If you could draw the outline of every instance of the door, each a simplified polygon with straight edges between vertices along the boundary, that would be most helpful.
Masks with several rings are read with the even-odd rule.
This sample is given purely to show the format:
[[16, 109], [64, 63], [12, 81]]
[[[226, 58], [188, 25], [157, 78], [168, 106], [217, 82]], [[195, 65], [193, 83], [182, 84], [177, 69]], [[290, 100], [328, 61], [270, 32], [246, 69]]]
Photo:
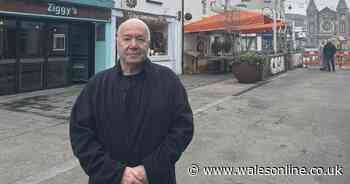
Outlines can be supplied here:
[[48, 37], [47, 42], [47, 61], [44, 66], [45, 66], [45, 78], [46, 88], [51, 88], [63, 86], [68, 84], [69, 73], [68, 68], [69, 70], [68, 43], [69, 40], [68, 35], [68, 25], [63, 23], [48, 23], [47, 26]]
[[19, 35], [19, 56], [20, 54], [19, 61], [19, 91], [30, 91], [34, 90], [43, 89], [44, 81], [44, 60], [45, 62], [44, 53], [44, 47], [45, 43], [42, 35], [45, 35], [44, 23], [40, 22], [32, 21], [20, 21], [19, 26], [20, 24]]
[[92, 41], [94, 41], [94, 36], [92, 26], [94, 24], [84, 23], [76, 24], [72, 24], [71, 29], [71, 35], [70, 55], [72, 71], [72, 81], [76, 82], [83, 81], [88, 81], [89, 77], [91, 76], [94, 69], [93, 65], [94, 49], [93, 51], [94, 46]]
[[10, 94], [15, 92], [16, 90], [16, 32], [17, 34], [16, 27], [16, 21], [15, 19], [11, 19], [5, 18], [0, 16], [0, 95], [5, 94]]

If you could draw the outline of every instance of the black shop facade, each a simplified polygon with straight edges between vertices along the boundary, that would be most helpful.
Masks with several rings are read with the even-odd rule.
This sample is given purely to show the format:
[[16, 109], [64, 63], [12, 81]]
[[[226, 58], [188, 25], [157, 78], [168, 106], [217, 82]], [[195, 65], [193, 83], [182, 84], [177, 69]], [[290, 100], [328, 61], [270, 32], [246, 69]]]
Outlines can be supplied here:
[[86, 81], [94, 74], [95, 58], [95, 41], [98, 36], [99, 28], [102, 29], [104, 24], [109, 22], [111, 17], [111, 8], [89, 6], [71, 3], [35, 0], [0, 0], [0, 95], [10, 94], [66, 86], [78, 82]]

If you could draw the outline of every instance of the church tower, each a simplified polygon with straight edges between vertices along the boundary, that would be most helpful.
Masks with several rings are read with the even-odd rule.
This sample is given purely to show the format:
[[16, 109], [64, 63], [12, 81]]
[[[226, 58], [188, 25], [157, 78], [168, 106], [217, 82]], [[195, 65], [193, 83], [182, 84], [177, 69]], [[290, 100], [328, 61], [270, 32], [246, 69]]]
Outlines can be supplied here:
[[338, 25], [337, 32], [338, 38], [340, 41], [344, 41], [348, 39], [348, 34], [350, 30], [349, 25], [349, 9], [345, 0], [339, 0], [336, 10], [337, 12], [337, 17]]

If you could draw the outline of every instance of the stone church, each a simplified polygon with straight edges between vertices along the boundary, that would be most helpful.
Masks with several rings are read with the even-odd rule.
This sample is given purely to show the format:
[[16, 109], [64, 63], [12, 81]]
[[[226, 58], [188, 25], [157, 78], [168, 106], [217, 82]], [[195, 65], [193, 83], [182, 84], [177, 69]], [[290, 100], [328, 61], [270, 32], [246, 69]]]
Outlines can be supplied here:
[[350, 49], [350, 14], [349, 9], [345, 0], [339, 0], [335, 10], [328, 7], [324, 7], [323, 9], [318, 9], [317, 4], [316, 6], [315, 0], [310, 0], [306, 11], [307, 15], [307, 19], [308, 37], [307, 46], [310, 47], [318, 48], [321, 42], [331, 40], [335, 43], [338, 48], [346, 49]]

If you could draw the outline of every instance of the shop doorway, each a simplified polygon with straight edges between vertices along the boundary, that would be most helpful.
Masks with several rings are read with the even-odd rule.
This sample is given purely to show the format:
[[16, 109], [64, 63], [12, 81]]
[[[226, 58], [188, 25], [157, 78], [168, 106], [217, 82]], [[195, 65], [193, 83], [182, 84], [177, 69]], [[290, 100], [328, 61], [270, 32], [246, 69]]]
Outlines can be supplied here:
[[94, 73], [94, 65], [93, 58], [95, 57], [94, 52], [95, 54], [94, 47], [95, 49], [94, 40], [95, 40], [94, 33], [94, 24], [85, 24], [79, 23], [81, 24], [72, 24], [71, 29], [71, 44], [70, 55], [72, 74], [71, 78], [72, 82], [86, 82]]

